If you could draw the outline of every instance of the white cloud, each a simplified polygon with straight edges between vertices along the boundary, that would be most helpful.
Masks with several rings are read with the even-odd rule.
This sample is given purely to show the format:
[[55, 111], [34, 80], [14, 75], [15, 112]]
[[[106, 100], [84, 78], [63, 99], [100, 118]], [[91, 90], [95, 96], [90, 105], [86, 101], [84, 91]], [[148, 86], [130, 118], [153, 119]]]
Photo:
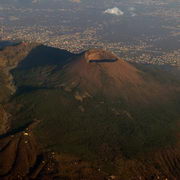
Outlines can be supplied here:
[[115, 16], [120, 16], [124, 15], [124, 12], [119, 9], [120, 8], [115, 7], [113, 8], [111, 8], [104, 11], [104, 13], [108, 14], [117, 15]]

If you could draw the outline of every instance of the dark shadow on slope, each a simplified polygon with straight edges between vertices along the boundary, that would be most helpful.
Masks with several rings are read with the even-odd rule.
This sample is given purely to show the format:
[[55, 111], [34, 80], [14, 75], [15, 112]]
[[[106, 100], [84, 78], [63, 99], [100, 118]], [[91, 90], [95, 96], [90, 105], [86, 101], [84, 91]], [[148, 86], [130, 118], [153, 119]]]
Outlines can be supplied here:
[[11, 71], [12, 74], [14, 78], [14, 83], [17, 88], [18, 95], [21, 92], [27, 92], [24, 90], [30, 91], [41, 88], [45, 88], [44, 87], [46, 83], [47, 79], [49, 79], [50, 74], [60, 70], [62, 67], [70, 61], [71, 57], [75, 56], [75, 54], [73, 54], [65, 50], [63, 50], [55, 48], [42, 45], [38, 45], [40, 46], [37, 46], [29, 52], [29, 54], [20, 62], [16, 68]]
[[0, 140], [9, 136], [14, 135], [18, 133], [22, 132], [32, 124], [34, 123], [34, 121], [30, 121], [32, 122], [29, 122], [22, 126], [18, 128], [14, 129], [13, 129], [10, 131], [4, 134], [0, 135]]
[[65, 50], [63, 50], [55, 48], [42, 45], [40, 45], [33, 49], [23, 61], [18, 65], [18, 69], [30, 69], [34, 67], [44, 66], [49, 65], [62, 65], [66, 64], [66, 63], [71, 56], [75, 55]]
[[48, 90], [53, 88], [42, 87], [44, 86], [40, 87], [26, 86], [20, 86], [22, 87], [18, 87], [18, 90], [17, 88], [16, 93], [12, 96], [12, 100], [14, 96], [15, 97], [22, 95], [20, 94], [29, 93], [30, 93], [34, 91], [41, 90]]
[[0, 41], [0, 51], [7, 47], [8, 46], [15, 46], [20, 44], [20, 42], [18, 41]]

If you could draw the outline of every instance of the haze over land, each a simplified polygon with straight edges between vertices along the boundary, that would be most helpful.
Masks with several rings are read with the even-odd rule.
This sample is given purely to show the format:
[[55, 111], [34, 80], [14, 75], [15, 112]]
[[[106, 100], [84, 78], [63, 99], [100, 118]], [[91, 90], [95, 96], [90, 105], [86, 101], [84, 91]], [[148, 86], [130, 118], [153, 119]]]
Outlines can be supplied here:
[[[85, 49], [97, 47], [102, 48], [106, 48], [116, 53], [125, 59], [131, 61], [135, 61], [144, 63], [159, 64], [170, 64], [175, 65], [179, 58], [179, 49], [180, 45], [179, 38], [180, 28], [179, 13], [180, 5], [178, 1], [164, 0], [153, 1], [151, 0], [145, 0], [141, 1], [137, 0], [130, 0], [126, 1], [122, 0], [94, 0], [90, 1], [86, 0], [80, 1], [58, 0], [27, 1], [23, 0], [14, 1], [12, 0], [1, 0], [0, 7], [0, 22], [1, 26], [0, 35], [1, 39], [7, 40], [18, 39], [27, 40], [32, 42], [36, 41], [50, 46], [57, 47], [68, 50], [72, 52], [79, 52]], [[111, 9], [113, 13], [113, 7], [117, 15], [103, 13], [106, 11]]]

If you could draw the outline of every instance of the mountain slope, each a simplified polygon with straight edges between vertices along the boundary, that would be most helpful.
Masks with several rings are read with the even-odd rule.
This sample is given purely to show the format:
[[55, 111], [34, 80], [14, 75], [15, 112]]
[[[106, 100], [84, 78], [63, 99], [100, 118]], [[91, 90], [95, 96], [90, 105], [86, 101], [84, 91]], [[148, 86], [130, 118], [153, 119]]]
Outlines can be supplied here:
[[161, 84], [155, 79], [149, 78], [148, 81], [143, 76], [143, 72], [126, 62], [110, 52], [106, 52], [102, 50], [95, 49], [85, 52], [73, 59], [74, 60], [63, 68], [63, 78], [59, 78], [60, 82], [62, 80], [62, 86], [67, 89], [79, 89], [80, 93], [86, 93], [93, 96], [93, 95], [98, 93], [107, 97], [113, 98], [121, 98], [128, 103], [147, 103], [155, 102], [157, 98], [162, 101], [168, 100], [169, 96], [168, 94], [172, 93], [170, 89]]
[[[179, 175], [179, 142], [178, 137], [179, 125], [180, 83], [172, 74], [162, 69], [158, 70], [144, 66], [132, 65], [121, 59], [112, 53], [98, 49], [94, 49], [77, 54], [73, 54], [66, 51], [39, 45], [33, 47], [25, 57], [17, 58], [16, 62], [9, 72], [12, 76], [16, 91], [14, 95], [7, 101], [3, 105], [11, 116], [11, 130], [21, 130], [35, 119], [40, 120], [40, 123], [32, 130], [42, 148], [46, 151], [54, 151], [60, 154], [65, 154], [76, 156], [83, 160], [92, 162], [101, 169], [108, 176], [113, 173], [119, 178], [128, 179], [136, 178], [149, 179], [153, 176], [156, 180], [158, 176], [161, 178], [178, 179]], [[7, 62], [6, 58], [1, 62]], [[104, 174], [101, 177], [103, 180]]]

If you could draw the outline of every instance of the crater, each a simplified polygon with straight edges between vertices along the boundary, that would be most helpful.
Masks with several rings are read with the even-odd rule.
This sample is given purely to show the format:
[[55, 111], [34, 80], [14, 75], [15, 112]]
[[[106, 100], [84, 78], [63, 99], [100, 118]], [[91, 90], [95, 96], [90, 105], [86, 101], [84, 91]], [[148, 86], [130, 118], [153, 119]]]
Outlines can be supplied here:
[[84, 54], [85, 60], [89, 63], [112, 63], [117, 61], [118, 59], [118, 58], [114, 53], [100, 49], [93, 49], [86, 51]]
[[117, 61], [117, 59], [98, 59], [96, 60], [90, 60], [87, 62], [92, 63], [108, 63]]

